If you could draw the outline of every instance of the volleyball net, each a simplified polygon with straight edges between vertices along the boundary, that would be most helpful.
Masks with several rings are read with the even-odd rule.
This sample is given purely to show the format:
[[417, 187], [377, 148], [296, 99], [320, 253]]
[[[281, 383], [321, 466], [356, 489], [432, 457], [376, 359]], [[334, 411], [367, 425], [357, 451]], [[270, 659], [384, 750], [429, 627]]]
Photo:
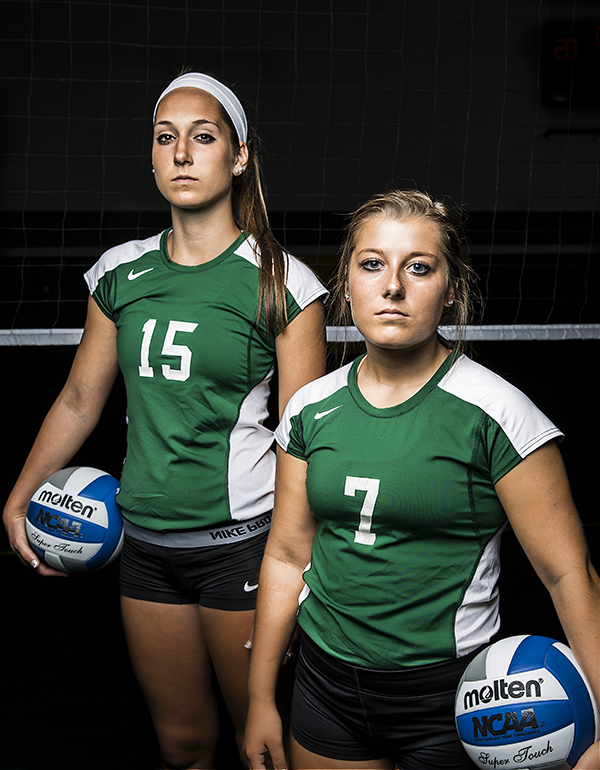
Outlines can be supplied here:
[[[3, 106], [10, 136], [2, 167], [0, 345], [78, 344], [88, 296], [81, 276], [105, 249], [123, 241], [150, 236], [169, 224], [168, 210], [155, 189], [150, 168], [150, 118], [156, 97], [184, 65], [207, 71], [231, 84], [242, 98], [262, 139], [269, 208], [275, 233], [288, 250], [308, 262], [326, 283], [333, 272], [347, 214], [375, 193], [394, 186], [427, 189], [437, 197], [447, 196], [466, 209], [471, 258], [484, 302], [479, 325], [468, 328], [466, 337], [478, 341], [600, 339], [598, 204], [600, 200], [600, 15], [589, 0], [556, 4], [543, 0], [478, 3], [474, 0], [212, 0], [194, 5], [185, 0], [78, 3], [74, 0], [4, 0], [11, 22], [0, 35], [6, 63], [2, 74]], [[330, 327], [327, 338], [337, 340], [341, 331]]]

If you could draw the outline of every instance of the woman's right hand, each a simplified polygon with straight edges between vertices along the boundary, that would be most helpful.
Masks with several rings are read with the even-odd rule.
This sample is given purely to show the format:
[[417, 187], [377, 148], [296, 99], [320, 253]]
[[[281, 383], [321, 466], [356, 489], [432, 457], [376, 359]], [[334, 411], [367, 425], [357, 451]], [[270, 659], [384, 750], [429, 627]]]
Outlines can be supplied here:
[[90, 298], [85, 329], [66, 383], [44, 420], [27, 460], [4, 508], [3, 519], [10, 543], [11, 548], [23, 563], [44, 576], [66, 576], [66, 573], [48, 566], [31, 549], [25, 529], [26, 511], [32, 496], [40, 484], [53, 473], [65, 467], [91, 433], [99, 419], [118, 372], [118, 367], [115, 324], [104, 315], [94, 300]]
[[22, 563], [34, 570], [39, 574], [45, 576], [53, 576], [68, 577], [67, 573], [53, 568], [44, 563], [35, 553], [30, 546], [25, 527], [26, 514], [26, 510], [17, 508], [15, 509], [8, 503], [4, 510], [3, 517], [4, 525], [8, 535], [11, 549], [18, 557]]
[[250, 770], [284, 770], [288, 767], [283, 746], [283, 731], [281, 718], [273, 701], [251, 701], [247, 715], [244, 749]]

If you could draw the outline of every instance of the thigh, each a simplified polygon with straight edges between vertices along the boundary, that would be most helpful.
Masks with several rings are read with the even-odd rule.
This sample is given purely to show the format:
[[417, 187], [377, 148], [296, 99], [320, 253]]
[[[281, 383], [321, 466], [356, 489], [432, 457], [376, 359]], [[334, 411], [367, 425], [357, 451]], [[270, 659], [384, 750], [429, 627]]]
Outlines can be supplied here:
[[229, 611], [206, 607], [200, 607], [199, 612], [205, 641], [226, 706], [238, 733], [243, 733], [248, 705], [247, 685], [250, 651], [244, 646], [251, 636], [254, 620], [254, 610], [238, 611]]
[[[307, 749], [296, 741], [292, 736], [290, 740], [290, 765], [292, 770], [393, 770], [396, 766], [394, 762], [390, 759], [385, 757], [380, 759], [364, 760], [356, 760], [358, 761], [336, 759], [317, 754]], [[445, 765], [441, 765], [435, 769], [438, 770]]]
[[399, 770], [441, 770], [473, 770], [474, 766], [457, 736], [456, 740], [446, 742], [404, 753], [399, 760], [397, 766]]
[[173, 745], [183, 746], [196, 743], [206, 746], [216, 746], [218, 730], [218, 717], [213, 685], [213, 676], [208, 649], [204, 639], [198, 606], [190, 604], [181, 605], [157, 603], [122, 597], [121, 602], [123, 623], [134, 671], [144, 694], [162, 747], [168, 752]]

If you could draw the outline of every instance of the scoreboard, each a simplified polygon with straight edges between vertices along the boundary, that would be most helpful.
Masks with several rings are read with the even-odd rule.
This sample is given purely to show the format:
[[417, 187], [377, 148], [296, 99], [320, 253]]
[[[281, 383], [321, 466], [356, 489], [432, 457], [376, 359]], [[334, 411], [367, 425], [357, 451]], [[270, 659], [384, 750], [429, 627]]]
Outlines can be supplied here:
[[543, 107], [582, 109], [591, 109], [600, 107], [600, 22], [549, 22], [543, 25], [541, 46], [542, 66], [542, 86], [541, 103]]

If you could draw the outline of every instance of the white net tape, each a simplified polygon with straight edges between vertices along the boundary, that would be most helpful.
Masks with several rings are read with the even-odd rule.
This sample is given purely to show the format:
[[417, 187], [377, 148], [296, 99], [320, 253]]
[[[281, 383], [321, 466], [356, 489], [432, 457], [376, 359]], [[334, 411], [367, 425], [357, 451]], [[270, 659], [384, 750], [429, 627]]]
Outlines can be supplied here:
[[[600, 339], [600, 324], [549, 324], [547, 325], [483, 325], [466, 327], [465, 338], [470, 341], [544, 341], [589, 340]], [[41, 329], [18, 329], [0, 330], [0, 346], [33, 346], [78, 345], [82, 335], [83, 329]], [[337, 327], [329, 326], [327, 330], [327, 342], [359, 342], [364, 339], [355, 327]], [[454, 339], [453, 327], [442, 326], [439, 331], [445, 338]]]

